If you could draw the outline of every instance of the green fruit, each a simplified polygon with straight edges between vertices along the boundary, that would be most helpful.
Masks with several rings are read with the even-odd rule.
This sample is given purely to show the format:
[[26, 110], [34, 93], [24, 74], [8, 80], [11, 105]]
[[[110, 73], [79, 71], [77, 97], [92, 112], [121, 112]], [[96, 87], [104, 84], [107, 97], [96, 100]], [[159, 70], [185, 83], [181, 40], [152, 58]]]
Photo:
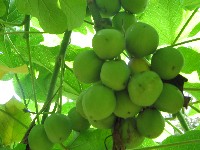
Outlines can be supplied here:
[[141, 107], [136, 105], [131, 101], [127, 91], [126, 90], [122, 91], [116, 92], [116, 96], [117, 102], [116, 100], [116, 105], [115, 109], [114, 114], [119, 117], [123, 118], [127, 119], [125, 118], [133, 117], [137, 114], [138, 114], [141, 109]]
[[182, 108], [184, 103], [184, 99], [183, 95], [179, 89], [175, 86], [168, 83], [164, 83], [163, 85], [163, 89], [160, 95], [154, 104], [154, 105], [158, 110], [174, 114], [175, 113], [176, 113]]
[[134, 14], [142, 13], [145, 9], [148, 3], [148, 0], [121, 0], [121, 4], [122, 6], [125, 10], [130, 12]]
[[144, 136], [148, 138], [155, 138], [159, 136], [163, 131], [165, 126], [165, 122], [163, 117], [159, 111], [155, 109], [147, 109], [137, 115], [136, 122], [138, 131]]
[[145, 23], [140, 22], [136, 22], [138, 23], [135, 23], [128, 28], [125, 35], [126, 41], [126, 48], [128, 52], [129, 53], [134, 56], [140, 58], [151, 54], [155, 52], [158, 46], [159, 42], [159, 37], [157, 31], [151, 26]]
[[98, 128], [99, 129], [112, 129], [114, 125], [116, 118], [117, 117], [113, 114], [111, 114], [111, 115], [106, 118], [105, 118], [101, 120], [89, 120], [90, 124], [94, 127]]
[[122, 33], [119, 31], [115, 29], [103, 29], [99, 31], [98, 31], [94, 36], [92, 40], [92, 45], [95, 52], [99, 58], [104, 59], [112, 59], [120, 55], [125, 48], [125, 39]]
[[110, 61], [106, 61], [102, 66], [102, 68], [100, 74], [100, 78], [103, 84], [117, 91], [125, 89], [125, 88], [127, 85], [129, 79], [130, 73], [129, 67], [128, 66], [123, 60], [119, 60], [115, 61], [116, 60], [112, 60]]
[[84, 97], [83, 98], [82, 105], [83, 103], [83, 109], [86, 115], [89, 120], [100, 120], [106, 118], [111, 115], [114, 111], [116, 104], [116, 99], [113, 90], [101, 84], [95, 84], [88, 89]]
[[73, 109], [72, 107], [68, 113], [68, 116], [70, 120], [72, 127], [73, 130], [79, 132], [85, 131], [85, 130], [89, 129], [90, 125], [88, 121], [89, 120], [87, 120], [80, 115], [76, 110], [76, 107], [73, 107]]
[[56, 113], [51, 115], [45, 120], [44, 125], [45, 131], [50, 141], [54, 143], [61, 143], [65, 141], [69, 136], [70, 135], [72, 130], [71, 123], [69, 118], [63, 114], [60, 114]]
[[161, 93], [162, 91], [163, 85], [162, 81], [158, 75], [154, 72], [150, 71], [143, 71], [145, 72], [138, 73], [134, 75], [133, 75], [128, 84], [128, 90], [130, 98], [132, 101], [134, 103], [139, 106], [149, 106], [153, 104], [157, 99]]
[[179, 51], [174, 48], [170, 47], [166, 47], [168, 48], [163, 48], [156, 51], [156, 53], [152, 56], [151, 65], [151, 69], [157, 73], [158, 73], [161, 78], [164, 79], [168, 80], [173, 78], [177, 76], [181, 70], [183, 66], [184, 62], [184, 59], [182, 55]]
[[87, 119], [87, 118], [83, 110], [82, 102], [83, 98], [83, 97], [85, 94], [87, 90], [83, 91], [82, 91], [78, 97], [76, 101], [76, 109], [79, 114], [84, 118]]
[[125, 32], [128, 28], [129, 27], [136, 22], [136, 18], [135, 15], [125, 12], [120, 12], [118, 13], [113, 17], [112, 21], [113, 27], [120, 31]]
[[53, 144], [48, 138], [44, 129], [44, 126], [42, 125], [35, 125], [31, 130], [28, 136], [28, 142], [29, 146], [31, 149], [32, 150], [51, 150], [53, 148]]
[[119, 11], [121, 7], [120, 0], [112, 0], [112, 2], [111, 2], [107, 0], [95, 0], [96, 2], [97, 7], [99, 8], [100, 12], [103, 17], [109, 17], [114, 16], [118, 11], [119, 13]]
[[133, 58], [129, 61], [128, 65], [131, 71], [131, 75], [132, 74], [140, 73], [141, 72], [150, 70], [150, 65], [148, 61], [144, 58]]
[[124, 145], [125, 145], [126, 149], [130, 149], [140, 146], [143, 142], [145, 138], [137, 131], [136, 127], [136, 123], [135, 118], [127, 118], [129, 119], [122, 120], [121, 124], [120, 125], [119, 132]]
[[90, 50], [86, 50], [78, 54], [74, 61], [73, 65], [73, 69], [74, 73], [78, 80], [85, 83], [90, 83], [98, 81], [100, 78], [100, 72], [103, 62], [103, 60], [99, 59], [94, 52], [95, 51]]

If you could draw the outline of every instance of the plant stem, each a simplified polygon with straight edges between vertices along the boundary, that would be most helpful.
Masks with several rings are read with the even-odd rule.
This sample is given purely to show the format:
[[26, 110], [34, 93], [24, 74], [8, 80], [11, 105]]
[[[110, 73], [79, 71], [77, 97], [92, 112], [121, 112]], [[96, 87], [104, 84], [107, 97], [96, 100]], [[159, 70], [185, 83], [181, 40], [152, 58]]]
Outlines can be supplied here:
[[197, 108], [190, 104], [189, 105], [190, 107], [197, 112], [200, 113], [200, 110]]
[[[56, 83], [60, 69], [61, 65], [61, 62], [65, 56], [66, 50], [70, 40], [71, 32], [72, 31], [66, 31], [64, 34], [64, 36], [61, 44], [60, 51], [56, 59], [56, 60], [53, 73], [51, 80], [50, 85], [47, 96], [46, 100], [43, 106], [43, 107], [45, 106], [44, 112], [48, 112], [50, 108], [51, 103], [53, 95], [55, 89]], [[47, 116], [45, 113], [42, 118], [42, 122], [43, 124]]]
[[176, 115], [181, 125], [185, 131], [189, 131], [190, 130], [186, 121], [182, 113], [181, 112], [180, 110], [177, 114], [176, 112]]
[[173, 129], [180, 133], [181, 134], [183, 134], [181, 130], [180, 130], [169, 121], [167, 120], [165, 120], [169, 125], [173, 127]]
[[[26, 41], [27, 48], [28, 54], [29, 64], [30, 68], [29, 71], [30, 69], [31, 80], [33, 93], [35, 105], [36, 111], [37, 114], [38, 112], [38, 108], [36, 95], [35, 88], [35, 78], [33, 69], [32, 60], [31, 54], [30, 43], [30, 39], [29, 34], [25, 33], [24, 32], [24, 37]], [[24, 29], [25, 31], [29, 31], [30, 27], [30, 15], [26, 15], [27, 20], [29, 17], [29, 21], [26, 21], [25, 26], [24, 24]], [[37, 118], [37, 122], [40, 123], [39, 119], [39, 115]]]
[[200, 88], [184, 88], [184, 90], [189, 91], [200, 91]]
[[0, 19], [0, 24], [2, 24], [10, 26], [22, 26], [26, 24], [28, 21], [29, 23], [30, 18], [29, 15], [25, 15], [24, 19], [21, 23], [17, 23], [7, 22]]
[[191, 20], [198, 10], [198, 8], [196, 8], [186, 22], [177, 36], [171, 45], [174, 45], [178, 40], [185, 29]]
[[200, 141], [200, 139], [195, 139], [197, 140], [191, 140], [179, 142], [172, 143], [170, 144], [166, 144], [155, 146], [147, 147], [139, 148], [135, 148], [132, 150], [152, 150], [166, 148], [177, 146], [190, 144], [195, 143], [199, 143]]

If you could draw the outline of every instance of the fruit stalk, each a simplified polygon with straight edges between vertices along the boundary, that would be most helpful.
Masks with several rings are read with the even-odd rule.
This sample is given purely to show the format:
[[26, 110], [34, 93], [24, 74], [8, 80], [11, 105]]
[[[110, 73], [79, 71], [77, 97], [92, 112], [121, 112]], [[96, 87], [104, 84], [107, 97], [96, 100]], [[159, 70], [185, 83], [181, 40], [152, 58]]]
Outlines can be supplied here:
[[176, 114], [179, 121], [181, 125], [185, 131], [189, 131], [190, 130], [186, 121], [182, 113], [180, 111]]

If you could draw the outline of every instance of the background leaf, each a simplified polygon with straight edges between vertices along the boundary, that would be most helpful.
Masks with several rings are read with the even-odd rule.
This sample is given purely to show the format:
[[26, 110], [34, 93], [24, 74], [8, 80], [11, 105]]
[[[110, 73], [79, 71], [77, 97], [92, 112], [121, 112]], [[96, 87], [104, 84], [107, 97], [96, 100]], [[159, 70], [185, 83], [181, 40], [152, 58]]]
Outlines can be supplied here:
[[6, 12], [6, 6], [3, 0], [0, 0], [0, 17], [4, 16]]

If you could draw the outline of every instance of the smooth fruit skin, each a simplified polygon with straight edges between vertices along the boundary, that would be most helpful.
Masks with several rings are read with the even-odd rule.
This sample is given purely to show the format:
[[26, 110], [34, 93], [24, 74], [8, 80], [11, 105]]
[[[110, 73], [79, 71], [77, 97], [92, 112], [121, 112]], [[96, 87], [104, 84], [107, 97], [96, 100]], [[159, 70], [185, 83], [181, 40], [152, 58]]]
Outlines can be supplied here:
[[150, 70], [150, 65], [148, 61], [144, 58], [133, 58], [129, 61], [128, 65], [131, 71], [131, 75], [132, 73], [133, 75], [137, 73], [140, 73], [141, 72]]
[[102, 66], [100, 74], [100, 78], [103, 84], [117, 91], [125, 89], [125, 88], [127, 85], [130, 75], [130, 70], [127, 64], [122, 60], [113, 60], [109, 61], [106, 61]]
[[143, 142], [145, 138], [144, 137], [144, 136], [139, 133], [136, 128], [136, 122], [135, 118], [130, 118], [122, 120], [120, 125], [119, 132], [122, 140], [126, 148], [126, 149], [130, 149], [140, 146]]
[[78, 97], [76, 101], [76, 110], [83, 118], [87, 119], [87, 117], [84, 112], [83, 109], [82, 103], [83, 97], [85, 94], [87, 90], [83, 91], [82, 91]]
[[163, 117], [159, 111], [155, 109], [150, 109], [150, 108], [145, 110], [138, 115], [136, 119], [137, 128], [141, 135], [142, 135], [148, 138], [155, 138], [159, 136], [163, 131], [165, 126], [165, 122]]
[[117, 117], [113, 114], [111, 114], [111, 115], [106, 118], [105, 118], [101, 120], [89, 120], [90, 124], [94, 127], [98, 128], [99, 129], [112, 129], [114, 125], [116, 118]]
[[174, 114], [175, 113], [176, 113], [183, 107], [184, 101], [184, 97], [180, 90], [175, 86], [171, 84], [167, 83], [164, 83], [163, 85], [163, 89], [160, 95], [154, 104], [154, 105], [158, 110]]
[[117, 101], [115, 109], [114, 114], [119, 117], [122, 118], [127, 119], [125, 118], [133, 117], [140, 112], [141, 108], [141, 106], [138, 106], [136, 105], [131, 101], [129, 96], [127, 90], [123, 90], [123, 91], [116, 92], [116, 97]]
[[44, 129], [44, 126], [42, 125], [35, 125], [31, 130], [28, 136], [28, 142], [29, 146], [31, 149], [32, 150], [49, 150], [53, 149], [53, 145], [54, 145], [48, 138]]
[[133, 24], [137, 21], [135, 15], [125, 12], [120, 12], [118, 13], [113, 17], [112, 22], [113, 27], [118, 30], [124, 32]]
[[69, 136], [70, 135], [72, 130], [71, 123], [69, 118], [63, 114], [60, 114], [57, 113], [53, 114], [46, 118], [45, 123], [44, 121], [44, 125], [45, 131], [49, 139], [52, 143], [61, 143], [65, 141]]
[[89, 120], [100, 120], [106, 118], [111, 115], [114, 111], [116, 104], [116, 98], [113, 90], [101, 84], [95, 84], [88, 89], [84, 97], [83, 98], [82, 105], [83, 103], [83, 109], [86, 115]]
[[97, 55], [99, 58], [104, 59], [112, 59], [120, 55], [120, 54], [125, 48], [125, 39], [122, 33], [119, 31], [115, 29], [101, 29], [103, 30], [99, 30], [94, 36], [92, 40], [92, 44], [94, 51]]
[[128, 84], [128, 91], [130, 98], [134, 104], [138, 105], [139, 106], [149, 106], [153, 104], [157, 99], [161, 93], [162, 91], [163, 85], [162, 81], [158, 75], [155, 72], [151, 71], [143, 71], [145, 72], [138, 73], [134, 75], [133, 75]]
[[184, 64], [184, 59], [182, 54], [176, 49], [171, 47], [166, 47], [168, 48], [164, 48], [157, 50], [155, 54], [153, 54], [151, 62], [151, 70], [152, 70], [159, 74], [159, 76], [163, 79], [168, 80], [173, 78], [177, 76], [181, 70]]
[[98, 81], [100, 78], [100, 72], [102, 65], [104, 61], [98, 58], [94, 51], [90, 50], [86, 50], [84, 51], [79, 53], [75, 59], [73, 65], [73, 70], [75, 75], [79, 81], [86, 83], [90, 83]]
[[130, 12], [134, 14], [142, 13], [145, 9], [148, 3], [148, 0], [121, 0], [121, 4], [122, 6], [125, 10]]
[[118, 11], [119, 13], [119, 11], [121, 7], [120, 0], [112, 0], [112, 2], [111, 2], [107, 0], [95, 0], [96, 2], [97, 7], [99, 8], [100, 12], [103, 17], [109, 17], [114, 16]]
[[72, 127], [73, 130], [79, 132], [85, 131], [85, 130], [89, 129], [90, 125], [88, 121], [89, 120], [87, 120], [80, 115], [76, 110], [76, 107], [73, 107], [73, 109], [72, 107], [68, 113], [68, 116], [70, 120]]
[[155, 52], [158, 46], [159, 42], [159, 36], [156, 30], [151, 26], [145, 23], [140, 22], [136, 22], [138, 23], [135, 23], [128, 28], [125, 35], [126, 43], [126, 48], [128, 52], [131, 55], [139, 58], [150, 55], [151, 54]]

